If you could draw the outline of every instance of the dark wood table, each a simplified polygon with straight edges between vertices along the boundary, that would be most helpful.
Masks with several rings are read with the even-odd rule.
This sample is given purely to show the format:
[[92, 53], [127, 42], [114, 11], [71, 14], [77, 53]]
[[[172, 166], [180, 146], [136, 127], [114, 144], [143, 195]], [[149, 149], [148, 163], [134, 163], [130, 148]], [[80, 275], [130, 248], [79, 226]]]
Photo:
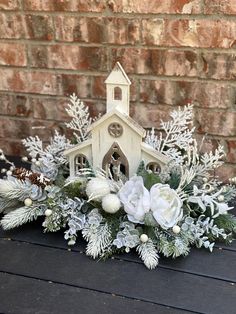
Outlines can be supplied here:
[[85, 255], [85, 244], [81, 238], [75, 247], [69, 249], [63, 238], [63, 233], [43, 234], [39, 221], [8, 232], [0, 231], [0, 313], [102, 313], [156, 313], [167, 314], [188, 313], [236, 314], [236, 244], [230, 247], [218, 244], [213, 253], [203, 250], [193, 249], [189, 257], [173, 260], [161, 259], [159, 267], [154, 271], [147, 270], [133, 253], [115, 257], [106, 261], [93, 261]]

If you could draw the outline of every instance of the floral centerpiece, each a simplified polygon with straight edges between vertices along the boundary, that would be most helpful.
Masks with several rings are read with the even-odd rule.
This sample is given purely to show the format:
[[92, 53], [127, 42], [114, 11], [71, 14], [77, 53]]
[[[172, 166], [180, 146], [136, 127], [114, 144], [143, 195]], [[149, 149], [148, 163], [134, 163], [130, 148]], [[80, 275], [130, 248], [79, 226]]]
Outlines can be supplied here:
[[[235, 178], [230, 179], [228, 184], [223, 185], [215, 175], [215, 169], [221, 166], [225, 155], [223, 147], [219, 146], [214, 153], [201, 153], [193, 136], [194, 128], [192, 129], [193, 107], [190, 105], [171, 112], [169, 122], [161, 122], [161, 131], [152, 130], [147, 132], [145, 142], [161, 153], [169, 158], [169, 162], [161, 172], [147, 170], [141, 160], [136, 174], [129, 179], [121, 173], [116, 174], [116, 180], [113, 174], [102, 169], [92, 169], [90, 163], [79, 170], [76, 177], [72, 178], [68, 176], [68, 161], [63, 152], [74, 145], [65, 136], [55, 132], [48, 146], [44, 147], [42, 141], [36, 136], [23, 140], [23, 144], [29, 153], [29, 157], [23, 157], [22, 162], [26, 163], [26, 167], [18, 168], [0, 150], [0, 159], [9, 166], [1, 170], [4, 177], [0, 181], [0, 211], [3, 215], [1, 222], [2, 228], [6, 230], [17, 227], [40, 217], [44, 219], [42, 226], [45, 232], [55, 232], [63, 229], [65, 239], [69, 245], [75, 245], [79, 232], [87, 242], [86, 254], [94, 258], [100, 257], [106, 258], [120, 252], [127, 253], [131, 250], [136, 250], [148, 269], [156, 268], [160, 255], [174, 258], [188, 255], [192, 246], [203, 247], [212, 251], [216, 240], [231, 242], [236, 228], [236, 219], [230, 212], [229, 202], [236, 197]], [[65, 125], [74, 130], [75, 140], [85, 141], [90, 135], [88, 130], [92, 120], [89, 116], [88, 107], [74, 95], [71, 95], [67, 111], [72, 120]]]

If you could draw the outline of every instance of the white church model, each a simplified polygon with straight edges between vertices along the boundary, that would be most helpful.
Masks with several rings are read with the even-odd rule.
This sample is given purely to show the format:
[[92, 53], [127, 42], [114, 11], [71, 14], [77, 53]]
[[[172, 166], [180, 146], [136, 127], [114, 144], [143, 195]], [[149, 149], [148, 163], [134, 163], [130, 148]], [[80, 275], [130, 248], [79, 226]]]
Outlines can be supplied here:
[[106, 171], [111, 172], [115, 180], [117, 180], [120, 172], [129, 178], [135, 174], [141, 161], [143, 161], [147, 169], [157, 172], [161, 171], [162, 167], [168, 163], [168, 158], [154, 149], [149, 145], [143, 142], [146, 131], [131, 118], [129, 116], [129, 111], [130, 81], [121, 65], [118, 61], [105, 82], [106, 84], [107, 99], [106, 104], [106, 114], [92, 124], [89, 130], [92, 133], [89, 139], [65, 151], [64, 154], [69, 158], [70, 170], [70, 178], [75, 177], [81, 168], [87, 167], [88, 163], [95, 169], [102, 168]]

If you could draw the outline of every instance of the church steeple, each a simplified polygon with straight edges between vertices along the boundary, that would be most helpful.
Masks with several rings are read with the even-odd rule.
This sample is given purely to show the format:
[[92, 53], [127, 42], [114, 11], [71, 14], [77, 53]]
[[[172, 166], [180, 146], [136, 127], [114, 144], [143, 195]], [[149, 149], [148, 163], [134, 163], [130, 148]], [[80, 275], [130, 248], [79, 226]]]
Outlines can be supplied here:
[[107, 99], [107, 112], [108, 112], [115, 108], [124, 113], [128, 115], [129, 115], [129, 109], [130, 87], [131, 83], [130, 81], [124, 70], [119, 62], [117, 62], [115, 66], [107, 78], [105, 82], [106, 83]]

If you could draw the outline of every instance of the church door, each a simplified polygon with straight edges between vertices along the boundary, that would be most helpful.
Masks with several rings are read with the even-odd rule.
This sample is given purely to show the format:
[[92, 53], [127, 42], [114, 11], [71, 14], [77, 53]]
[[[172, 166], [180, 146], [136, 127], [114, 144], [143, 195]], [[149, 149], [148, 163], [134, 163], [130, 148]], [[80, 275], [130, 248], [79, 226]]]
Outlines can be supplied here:
[[125, 175], [128, 179], [129, 175], [129, 166], [128, 161], [126, 157], [119, 146], [118, 143], [115, 142], [104, 157], [102, 166], [103, 168], [107, 173], [110, 172], [115, 181], [119, 180], [120, 175]]

